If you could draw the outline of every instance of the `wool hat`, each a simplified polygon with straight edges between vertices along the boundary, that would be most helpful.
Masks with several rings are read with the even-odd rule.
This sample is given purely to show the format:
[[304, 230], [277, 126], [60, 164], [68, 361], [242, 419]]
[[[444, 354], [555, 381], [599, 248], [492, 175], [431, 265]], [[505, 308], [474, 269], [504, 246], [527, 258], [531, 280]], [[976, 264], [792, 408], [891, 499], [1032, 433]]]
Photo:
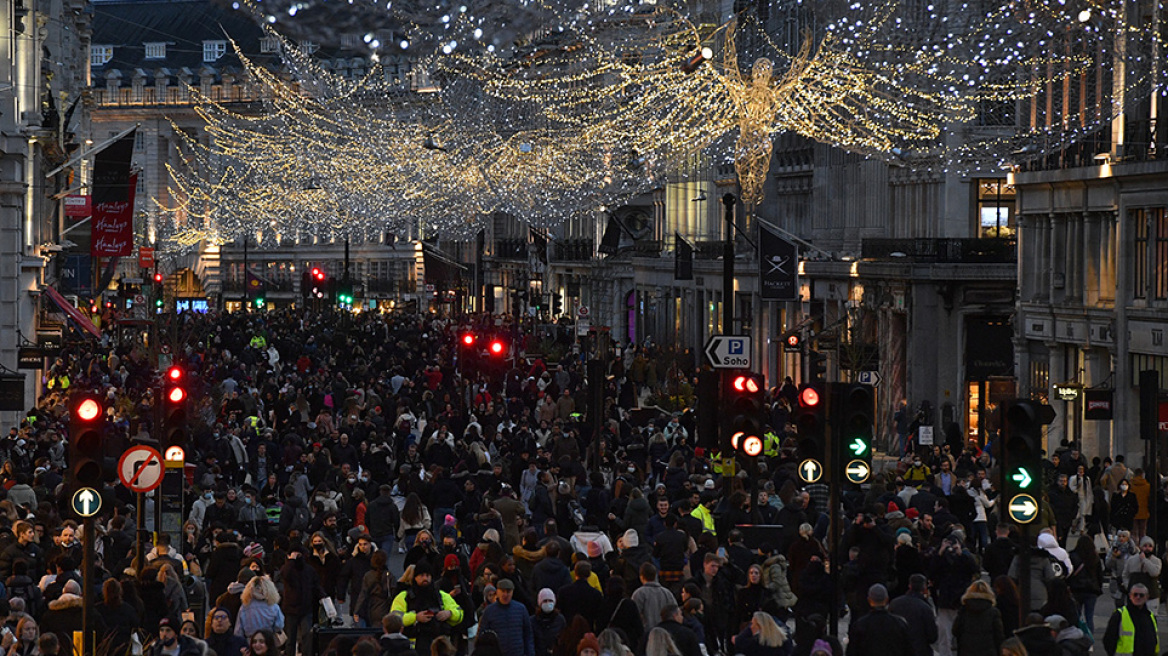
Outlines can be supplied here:
[[1155, 542], [1153, 538], [1149, 536], [1144, 536], [1139, 543], [1141, 548], [1145, 546], [1150, 546], [1155, 547]]
[[423, 574], [432, 576], [433, 574], [432, 568], [430, 564], [427, 560], [423, 559], [414, 564], [414, 570], [413, 574], [415, 578]]
[[600, 650], [600, 646], [596, 636], [590, 632], [585, 634], [585, 635], [578, 644], [577, 649], [577, 654], [579, 654], [586, 649], [591, 649], [599, 654]]
[[889, 501], [887, 505], [886, 512], [889, 513], [899, 511], [899, 508], [895, 502]]
[[920, 514], [917, 508], [910, 508], [905, 512], [907, 519], [914, 520], [918, 518]]
[[542, 604], [546, 601], [556, 602], [556, 598], [555, 594], [550, 588], [544, 588], [539, 591], [538, 596], [538, 603]]
[[639, 546], [639, 536], [637, 530], [633, 528], [630, 528], [624, 533], [622, 538], [624, 542], [625, 548], [631, 548]]

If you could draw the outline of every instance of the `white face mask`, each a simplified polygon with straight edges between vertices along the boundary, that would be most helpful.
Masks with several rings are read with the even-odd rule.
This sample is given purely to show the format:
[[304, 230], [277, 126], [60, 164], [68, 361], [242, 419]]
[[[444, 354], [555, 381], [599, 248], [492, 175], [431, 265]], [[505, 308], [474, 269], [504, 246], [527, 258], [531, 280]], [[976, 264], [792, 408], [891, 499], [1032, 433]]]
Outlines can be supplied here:
[[548, 601], [550, 602], [545, 602], [541, 604], [541, 609], [546, 613], [550, 613], [554, 610], [555, 606], [555, 602]]

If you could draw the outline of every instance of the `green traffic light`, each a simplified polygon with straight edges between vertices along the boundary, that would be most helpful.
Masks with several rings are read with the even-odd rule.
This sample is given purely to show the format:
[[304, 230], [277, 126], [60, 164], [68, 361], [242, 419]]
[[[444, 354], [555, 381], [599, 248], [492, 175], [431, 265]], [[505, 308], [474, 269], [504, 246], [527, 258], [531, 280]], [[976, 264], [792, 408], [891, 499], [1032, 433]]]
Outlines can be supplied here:
[[858, 457], [863, 456], [868, 449], [867, 443], [861, 438], [858, 437], [848, 444], [848, 448], [853, 451], [854, 455]]
[[257, 298], [255, 301], [255, 307], [260, 308], [264, 307], [265, 301], [263, 298]]
[[1025, 467], [1018, 467], [1015, 472], [1011, 475], [1011, 479], [1017, 483], [1019, 488], [1024, 489], [1029, 488], [1033, 481], [1032, 476]]

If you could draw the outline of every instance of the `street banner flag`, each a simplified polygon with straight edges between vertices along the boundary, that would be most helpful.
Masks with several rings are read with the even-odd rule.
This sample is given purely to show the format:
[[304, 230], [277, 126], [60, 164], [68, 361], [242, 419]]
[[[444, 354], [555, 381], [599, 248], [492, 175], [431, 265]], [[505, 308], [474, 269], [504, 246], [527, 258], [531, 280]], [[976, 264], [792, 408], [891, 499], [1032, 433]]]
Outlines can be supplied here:
[[798, 256], [797, 245], [773, 232], [763, 225], [759, 223], [759, 266], [760, 296], [763, 300], [784, 301], [799, 301], [798, 268]]
[[619, 224], [613, 215], [609, 214], [608, 221], [600, 244], [598, 248], [599, 253], [612, 255], [617, 253], [619, 246], [621, 229]]
[[95, 155], [92, 189], [91, 255], [97, 257], [122, 257], [131, 255], [134, 247], [133, 216], [136, 176], [131, 173], [131, 167], [136, 130], [133, 130]]
[[247, 291], [252, 294], [257, 293], [262, 293], [266, 290], [267, 280], [248, 269], [246, 272], [246, 281]]
[[536, 261], [546, 265], [548, 262], [547, 248], [548, 242], [547, 236], [534, 228], [529, 228], [531, 239], [531, 257]]
[[686, 240], [681, 237], [679, 233], [675, 233], [675, 263], [674, 280], [693, 280], [693, 249]]

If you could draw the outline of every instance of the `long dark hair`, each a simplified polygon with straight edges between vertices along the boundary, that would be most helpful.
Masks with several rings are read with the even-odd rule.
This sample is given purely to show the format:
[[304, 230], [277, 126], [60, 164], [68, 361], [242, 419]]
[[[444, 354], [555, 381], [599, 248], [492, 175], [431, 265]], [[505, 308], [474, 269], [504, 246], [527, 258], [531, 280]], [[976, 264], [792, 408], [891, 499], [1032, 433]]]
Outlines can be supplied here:
[[1084, 570], [1091, 571], [1098, 569], [1100, 563], [1100, 559], [1092, 539], [1080, 538], [1071, 553], [1072, 560], [1077, 558], [1082, 565]]
[[417, 493], [411, 492], [407, 497], [401, 513], [401, 519], [408, 523], [413, 524], [420, 522], [423, 516], [423, 505]]

